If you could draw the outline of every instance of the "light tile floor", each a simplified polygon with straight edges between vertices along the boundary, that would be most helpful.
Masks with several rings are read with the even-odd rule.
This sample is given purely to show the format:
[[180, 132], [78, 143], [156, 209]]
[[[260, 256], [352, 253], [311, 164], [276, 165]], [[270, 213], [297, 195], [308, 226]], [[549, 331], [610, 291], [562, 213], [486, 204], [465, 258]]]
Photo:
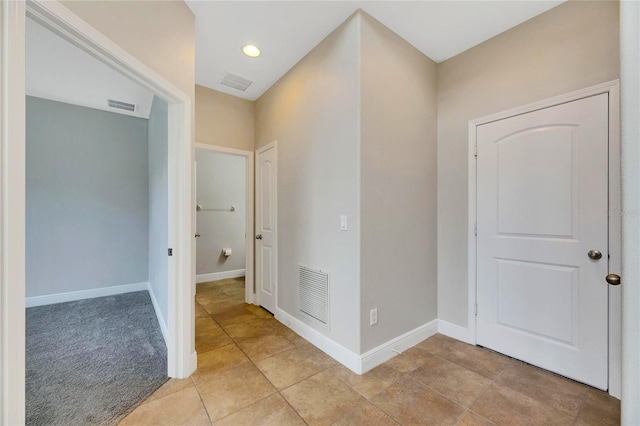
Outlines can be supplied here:
[[169, 381], [122, 421], [122, 425], [164, 424], [169, 425], [367, 425], [520, 425], [616, 425], [620, 423], [620, 406], [618, 401], [604, 393], [510, 358], [439, 335], [435, 335], [362, 376], [352, 373], [277, 321], [265, 310], [244, 303], [244, 282], [241, 278], [198, 284], [196, 299], [196, 347], [198, 354], [198, 368], [191, 378]]

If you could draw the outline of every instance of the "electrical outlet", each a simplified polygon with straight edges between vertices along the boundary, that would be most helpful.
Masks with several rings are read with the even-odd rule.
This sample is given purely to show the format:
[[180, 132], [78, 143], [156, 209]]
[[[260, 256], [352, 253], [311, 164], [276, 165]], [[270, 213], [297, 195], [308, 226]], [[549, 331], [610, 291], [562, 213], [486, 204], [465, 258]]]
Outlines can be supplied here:
[[377, 308], [374, 308], [370, 310], [370, 325], [374, 325], [377, 324], [378, 320], [378, 312]]

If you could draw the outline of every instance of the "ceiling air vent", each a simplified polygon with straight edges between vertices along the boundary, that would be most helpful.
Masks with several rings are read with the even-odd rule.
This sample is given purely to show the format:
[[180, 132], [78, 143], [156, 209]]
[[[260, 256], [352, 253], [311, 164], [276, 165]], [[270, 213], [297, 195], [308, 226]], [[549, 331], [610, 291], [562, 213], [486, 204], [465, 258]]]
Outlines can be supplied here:
[[243, 92], [247, 90], [247, 89], [253, 82], [249, 80], [239, 76], [231, 73], [227, 73], [221, 80], [219, 84], [239, 90]]
[[128, 111], [135, 112], [135, 104], [132, 104], [120, 101], [109, 99], [108, 100], [108, 106], [112, 108], [120, 109]]

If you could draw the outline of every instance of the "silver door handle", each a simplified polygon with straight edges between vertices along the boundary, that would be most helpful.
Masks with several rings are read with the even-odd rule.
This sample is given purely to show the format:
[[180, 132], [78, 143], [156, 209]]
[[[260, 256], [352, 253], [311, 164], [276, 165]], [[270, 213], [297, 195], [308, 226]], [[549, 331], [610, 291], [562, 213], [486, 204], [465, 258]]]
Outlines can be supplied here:
[[262, 236], [263, 235], [259, 234], [254, 237], [258, 240], [262, 240]]
[[611, 273], [613, 274], [608, 274], [606, 277], [606, 281], [611, 285], [620, 285], [621, 281], [621, 277], [619, 275], [615, 274]]
[[597, 260], [602, 258], [602, 254], [600, 251], [596, 250], [590, 250], [588, 253], [588, 257], [593, 260]]

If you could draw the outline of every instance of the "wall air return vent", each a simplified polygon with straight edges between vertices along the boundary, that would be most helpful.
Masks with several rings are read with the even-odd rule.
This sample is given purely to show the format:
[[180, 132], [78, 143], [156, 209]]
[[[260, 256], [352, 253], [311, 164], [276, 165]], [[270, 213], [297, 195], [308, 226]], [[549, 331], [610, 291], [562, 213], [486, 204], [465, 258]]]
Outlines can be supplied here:
[[254, 82], [239, 76], [231, 73], [227, 73], [220, 81], [219, 84], [229, 87], [233, 88], [240, 91], [245, 92], [247, 88]]
[[329, 326], [329, 272], [300, 265], [299, 266], [299, 310], [307, 319], [326, 328]]
[[109, 99], [108, 100], [108, 107], [129, 111], [134, 113], [136, 109], [136, 105], [120, 101]]

